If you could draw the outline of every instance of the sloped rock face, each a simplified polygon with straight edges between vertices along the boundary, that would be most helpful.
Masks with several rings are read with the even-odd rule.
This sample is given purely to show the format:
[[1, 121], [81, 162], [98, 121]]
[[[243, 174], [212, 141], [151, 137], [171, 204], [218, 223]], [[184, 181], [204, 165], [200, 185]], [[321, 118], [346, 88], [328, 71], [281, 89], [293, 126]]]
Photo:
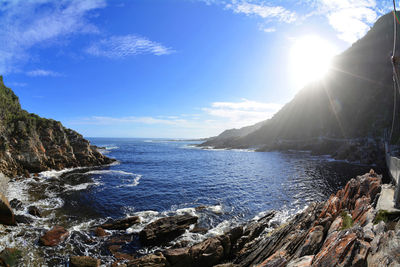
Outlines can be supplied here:
[[27, 176], [31, 173], [35, 173], [51, 169], [59, 169], [82, 166], [94, 166], [106, 164], [113, 162], [113, 160], [103, 156], [100, 152], [78, 133], [70, 129], [65, 128], [60, 122], [53, 120], [45, 119], [21, 109], [18, 97], [8, 88], [4, 85], [2, 77], [0, 75], [0, 171], [10, 177], [18, 175], [22, 175]]

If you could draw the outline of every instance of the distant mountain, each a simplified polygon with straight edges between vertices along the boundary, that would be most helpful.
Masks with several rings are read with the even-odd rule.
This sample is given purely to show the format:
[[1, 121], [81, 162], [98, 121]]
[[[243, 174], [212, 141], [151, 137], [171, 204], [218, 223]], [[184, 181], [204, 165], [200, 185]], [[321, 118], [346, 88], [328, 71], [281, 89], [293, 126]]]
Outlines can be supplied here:
[[11, 89], [5, 86], [3, 81], [3, 77], [0, 75], [0, 172], [10, 176], [21, 175], [29, 176], [29, 174], [51, 169], [59, 170], [65, 168], [84, 166], [92, 166], [110, 163], [114, 161], [102, 155], [100, 152], [78, 133], [70, 129], [65, 128], [60, 122], [54, 120], [42, 118], [35, 114], [29, 113], [21, 108], [18, 98]]
[[[356, 140], [371, 146], [370, 140], [378, 140], [382, 138], [386, 129], [390, 128], [392, 119], [393, 105], [393, 89], [391, 57], [393, 42], [393, 15], [390, 13], [380, 17], [367, 34], [348, 49], [334, 59], [332, 71], [321, 81], [310, 84], [297, 93], [293, 100], [288, 103], [270, 119], [261, 123], [261, 128], [255, 125], [237, 130], [231, 130], [228, 135], [226, 130], [220, 135], [210, 139], [201, 145], [206, 146], [211, 146], [219, 148], [239, 148], [258, 147], [262, 150], [285, 149], [309, 149], [315, 151], [320, 150], [322, 145], [331, 147], [318, 152], [331, 154], [340, 149], [335, 139], [353, 139], [351, 144], [355, 145]], [[399, 137], [398, 125], [395, 130], [394, 141]], [[381, 145], [376, 144], [376, 149], [381, 149]], [[363, 155], [359, 155], [353, 160], [357, 160]], [[400, 123], [396, 119], [396, 126]]]

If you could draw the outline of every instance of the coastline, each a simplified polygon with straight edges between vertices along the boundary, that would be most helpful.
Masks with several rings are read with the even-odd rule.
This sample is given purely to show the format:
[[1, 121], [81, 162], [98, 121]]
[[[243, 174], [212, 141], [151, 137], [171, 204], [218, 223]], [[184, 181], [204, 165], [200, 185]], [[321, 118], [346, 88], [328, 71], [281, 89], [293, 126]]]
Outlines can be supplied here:
[[[321, 213], [323, 208], [333, 202], [332, 197], [324, 203], [314, 203], [303, 210], [291, 215], [269, 211], [261, 213], [246, 223], [238, 225], [221, 224], [214, 229], [208, 229], [208, 235], [198, 235], [195, 231], [202, 231], [193, 224], [188, 224], [182, 239], [178, 238], [168, 246], [160, 244], [148, 249], [140, 249], [135, 256], [129, 254], [124, 247], [129, 244], [138, 244], [134, 237], [141, 233], [145, 227], [160, 220], [186, 216], [198, 217], [197, 212], [209, 211], [216, 212], [222, 207], [195, 207], [157, 214], [150, 211], [130, 214], [127, 218], [117, 219], [104, 218], [87, 221], [72, 227], [65, 228], [69, 235], [66, 240], [61, 240], [59, 245], [54, 248], [42, 247], [43, 251], [36, 251], [37, 254], [28, 254], [35, 259], [28, 264], [38, 264], [37, 260], [42, 259], [44, 255], [50, 255], [64, 250], [63, 246], [78, 237], [95, 240], [94, 246], [100, 248], [109, 248], [114, 246], [111, 252], [111, 258], [105, 259], [90, 253], [92, 259], [99, 260], [103, 263], [118, 262], [124, 262], [131, 266], [148, 266], [156, 263], [160, 266], [213, 266], [220, 263], [230, 262], [228, 266], [250, 266], [249, 260], [250, 254], [254, 256], [254, 252], [250, 252], [260, 247], [259, 240], [266, 240], [270, 237], [282, 236], [281, 229], [285, 229], [287, 239], [287, 232], [294, 230], [287, 225], [299, 225], [307, 214], [316, 214], [302, 231], [302, 240], [304, 241], [304, 235], [311, 231], [310, 224], [316, 225], [318, 220], [317, 215]], [[36, 240], [51, 230], [53, 219], [52, 215], [48, 218], [44, 217], [41, 221], [48, 220], [47, 227], [43, 228], [43, 224], [29, 227], [24, 232], [36, 235]], [[104, 235], [99, 234], [102, 225], [108, 224], [115, 225], [122, 221], [130, 218], [138, 218], [123, 231], [105, 230]], [[278, 250], [273, 250], [274, 254], [266, 253], [260, 259], [267, 260], [278, 259], [286, 264], [290, 261], [300, 259], [291, 252], [286, 256], [281, 253], [276, 254]], [[59, 176], [71, 172], [84, 169], [90, 171], [91, 167], [82, 167], [77, 169], [58, 171]], [[336, 215], [328, 216], [332, 225], [341, 213], [340, 209], [337, 209]], [[367, 176], [380, 182], [382, 178], [371, 171]], [[358, 194], [357, 199], [350, 200], [353, 204], [364, 198]], [[188, 234], [193, 236], [193, 242], [186, 241]], [[376, 201], [372, 200], [366, 207], [373, 206]], [[369, 214], [376, 214], [375, 210], [368, 209]], [[64, 253], [73, 257], [67, 248]], [[349, 210], [349, 214], [354, 213], [354, 208]], [[12, 225], [3, 229], [13, 229]], [[34, 177], [26, 180], [36, 181]], [[253, 259], [255, 264], [262, 263]], [[68, 261], [68, 256], [61, 261]], [[271, 245], [263, 245], [265, 249]], [[310, 261], [310, 257], [302, 259]], [[204, 254], [210, 255], [204, 259]], [[275, 265], [259, 265], [263, 266], [277, 266]], [[367, 224], [372, 223], [370, 218]], [[21, 235], [19, 231], [15, 236]], [[291, 240], [285, 240], [285, 244]]]

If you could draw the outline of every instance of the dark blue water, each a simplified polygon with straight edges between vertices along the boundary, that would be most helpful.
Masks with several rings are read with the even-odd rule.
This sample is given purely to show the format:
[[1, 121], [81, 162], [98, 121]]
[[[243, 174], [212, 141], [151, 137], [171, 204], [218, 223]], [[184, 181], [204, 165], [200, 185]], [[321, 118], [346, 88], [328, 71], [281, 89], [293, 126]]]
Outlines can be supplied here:
[[101, 147], [107, 147], [107, 155], [118, 160], [120, 164], [111, 166], [90, 174], [90, 178], [99, 183], [83, 190], [69, 191], [63, 196], [66, 200], [64, 207], [76, 215], [78, 206], [82, 217], [124, 217], [135, 212], [151, 210], [161, 212], [201, 206], [217, 206], [220, 210], [210, 223], [209, 228], [225, 220], [245, 221], [252, 218], [262, 211], [274, 209], [295, 212], [311, 202], [325, 200], [344, 185], [351, 178], [369, 171], [369, 167], [334, 161], [326, 157], [315, 157], [305, 153], [253, 152], [233, 150], [205, 150], [192, 147], [196, 142], [191, 142], [136, 139], [110, 139], [90, 138], [92, 143]]

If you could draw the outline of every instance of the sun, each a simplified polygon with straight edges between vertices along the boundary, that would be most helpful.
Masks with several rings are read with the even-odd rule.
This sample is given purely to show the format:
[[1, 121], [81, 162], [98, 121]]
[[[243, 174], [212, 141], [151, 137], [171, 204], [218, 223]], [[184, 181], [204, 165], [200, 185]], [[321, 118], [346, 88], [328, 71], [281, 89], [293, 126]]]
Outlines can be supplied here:
[[296, 39], [290, 51], [290, 72], [296, 87], [302, 88], [309, 83], [320, 79], [326, 75], [330, 68], [332, 59], [337, 53], [337, 49], [329, 42], [317, 36], [312, 35], [306, 36]]

